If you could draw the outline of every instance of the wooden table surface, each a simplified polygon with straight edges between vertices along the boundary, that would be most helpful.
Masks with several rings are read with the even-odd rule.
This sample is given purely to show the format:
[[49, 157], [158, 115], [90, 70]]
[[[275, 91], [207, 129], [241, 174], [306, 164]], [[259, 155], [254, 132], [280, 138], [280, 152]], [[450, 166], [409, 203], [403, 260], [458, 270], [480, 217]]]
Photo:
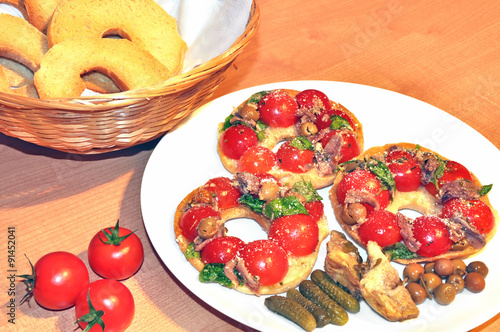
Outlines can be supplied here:
[[[258, 0], [262, 23], [253, 41], [237, 59], [213, 97], [218, 97], [240, 89], [266, 83], [293, 80], [326, 80], [358, 83], [392, 90], [427, 102], [461, 119], [488, 139], [499, 149], [500, 145], [498, 122], [500, 115], [500, 2], [455, 0], [432, 1], [386, 0], [319, 0], [308, 2], [296, 0]], [[0, 134], [0, 215], [3, 246], [1, 250], [0, 330], [17, 331], [74, 331], [75, 310], [47, 311], [33, 301], [16, 308], [16, 325], [7, 324], [6, 307], [7, 300], [6, 261], [7, 225], [16, 228], [16, 267], [20, 273], [29, 273], [29, 268], [24, 253], [33, 261], [52, 251], [65, 250], [76, 254], [85, 261], [88, 242], [97, 229], [112, 226], [119, 218], [122, 226], [136, 230], [145, 247], [145, 260], [139, 273], [124, 282], [131, 290], [136, 302], [136, 314], [129, 331], [217, 331], [252, 330], [207, 306], [175, 279], [156, 254], [145, 231], [140, 208], [140, 188], [143, 171], [158, 140], [120, 151], [101, 155], [74, 155], [43, 148]], [[473, 331], [494, 331], [500, 329], [500, 317], [498, 314], [492, 319]], [[24, 293], [25, 286], [20, 282], [15, 289], [17, 304]], [[89, 268], [92, 281], [99, 278]]]

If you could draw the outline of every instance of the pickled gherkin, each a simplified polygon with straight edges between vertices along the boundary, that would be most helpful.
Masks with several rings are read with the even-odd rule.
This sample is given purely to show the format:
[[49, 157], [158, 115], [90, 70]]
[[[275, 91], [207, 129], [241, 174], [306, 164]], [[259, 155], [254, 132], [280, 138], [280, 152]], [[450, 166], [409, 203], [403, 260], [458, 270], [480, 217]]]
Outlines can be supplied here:
[[350, 294], [343, 289], [338, 285], [330, 278], [326, 272], [320, 270], [316, 270], [312, 272], [311, 277], [312, 281], [320, 287], [322, 291], [326, 293], [330, 297], [340, 305], [347, 311], [352, 313], [356, 313], [360, 311], [360, 305], [358, 301]]
[[345, 309], [336, 302], [320, 289], [313, 281], [309, 280], [303, 280], [299, 285], [299, 290], [304, 296], [315, 304], [324, 309], [328, 314], [332, 323], [336, 325], [345, 325], [348, 321], [348, 315]]
[[285, 317], [286, 318], [292, 321], [307, 331], [313, 331], [317, 326], [314, 316], [301, 305], [297, 302], [289, 298], [283, 297], [284, 296], [273, 295], [273, 296], [266, 298], [264, 302], [265, 306], [270, 310]]
[[327, 325], [331, 322], [330, 318], [325, 310], [315, 304], [311, 301], [305, 297], [296, 289], [291, 289], [286, 292], [286, 297], [296, 301], [301, 305], [313, 315], [316, 321], [318, 327], [322, 327]]

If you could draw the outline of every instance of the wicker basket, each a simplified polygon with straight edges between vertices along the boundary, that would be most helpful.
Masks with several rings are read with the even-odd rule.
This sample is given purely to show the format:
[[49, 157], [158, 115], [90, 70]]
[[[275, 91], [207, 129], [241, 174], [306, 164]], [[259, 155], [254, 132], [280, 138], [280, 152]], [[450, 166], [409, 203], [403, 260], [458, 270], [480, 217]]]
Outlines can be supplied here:
[[42, 100], [19, 96], [0, 92], [0, 132], [39, 145], [70, 153], [87, 154], [97, 154], [126, 148], [155, 139], [168, 131], [184, 118], [203, 104], [211, 97], [214, 91], [225, 77], [225, 72], [253, 37], [259, 25], [260, 14], [255, 0], [252, 4], [249, 19], [245, 31], [226, 52], [191, 70], [156, 86], [113, 94], [105, 94], [96, 96], [75, 98], [63, 100]]

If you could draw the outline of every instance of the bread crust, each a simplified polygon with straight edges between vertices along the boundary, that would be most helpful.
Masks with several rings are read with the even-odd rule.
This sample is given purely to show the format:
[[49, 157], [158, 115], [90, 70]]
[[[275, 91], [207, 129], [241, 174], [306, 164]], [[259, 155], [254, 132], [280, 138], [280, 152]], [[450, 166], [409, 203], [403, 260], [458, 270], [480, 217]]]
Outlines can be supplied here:
[[29, 22], [40, 31], [45, 33], [49, 24], [53, 14], [58, 5], [62, 0], [24, 0], [24, 6], [25, 6]]
[[[416, 192], [410, 193], [403, 199], [399, 199], [397, 195], [406, 195], [397, 191], [393, 200], [386, 209], [394, 213], [402, 209], [409, 209], [414, 210], [423, 214], [431, 214], [436, 215], [441, 211], [442, 207], [438, 199], [431, 195], [422, 187]], [[331, 202], [337, 221], [345, 232], [359, 245], [364, 247], [360, 238], [359, 234], [355, 225], [349, 225], [342, 220], [342, 212], [343, 206], [339, 202], [336, 194], [337, 188], [345, 173], [340, 170], [329, 192]], [[479, 253], [484, 247], [480, 249], [469, 246], [462, 250], [450, 250], [445, 253], [438, 256], [430, 257], [419, 256], [413, 259], [396, 259], [393, 261], [403, 264], [428, 262], [436, 260], [440, 258], [447, 258], [451, 259], [458, 258], [466, 258]], [[387, 149], [395, 145], [407, 149], [413, 149], [418, 148], [416, 144], [404, 142], [389, 144], [369, 148], [356, 158], [360, 160], [367, 159], [373, 156], [383, 155]], [[485, 236], [486, 243], [490, 241], [494, 235], [499, 222], [499, 217], [498, 212], [494, 209], [489, 200], [487, 195], [480, 196], [480, 200], [487, 204], [492, 211], [495, 218], [495, 228]], [[432, 153], [440, 157], [444, 160], [450, 160], [427, 148], [418, 146], [421, 151]], [[475, 175], [471, 173], [474, 184], [481, 186], [481, 183]]]
[[[287, 184], [292, 185], [297, 182], [303, 180], [310, 182], [315, 189], [323, 188], [332, 184], [335, 178], [335, 173], [327, 175], [321, 175], [315, 167], [304, 173], [295, 173], [283, 170], [279, 167], [275, 166], [268, 173], [279, 179], [282, 184]], [[258, 143], [259, 146], [263, 146], [271, 150], [280, 142], [300, 135], [294, 125], [286, 128], [273, 128], [269, 126], [265, 131], [266, 138]], [[340, 110], [344, 112], [351, 118], [355, 125], [354, 132], [361, 152], [364, 148], [364, 141], [362, 125], [355, 115], [346, 108], [337, 102], [331, 101], [332, 109]], [[226, 156], [222, 151], [220, 146], [220, 142], [223, 132], [224, 122], [218, 124], [218, 138], [217, 151], [223, 165], [230, 173], [235, 174], [238, 170], [237, 161]], [[289, 89], [274, 89], [286, 93], [294, 98], [300, 91]], [[239, 109], [249, 101], [246, 98], [235, 110]]]
[[[301, 257], [290, 255], [288, 256], [289, 266], [288, 272], [284, 279], [278, 283], [273, 285], [259, 287], [259, 294], [263, 295], [283, 293], [290, 289], [297, 287], [301, 281], [307, 278], [311, 272], [316, 262], [322, 242], [329, 235], [329, 228], [325, 214], [318, 222], [319, 230], [319, 238], [318, 243], [314, 252], [306, 256]], [[225, 222], [232, 219], [241, 218], [246, 218], [255, 220], [265, 230], [269, 228], [270, 221], [261, 214], [255, 213], [245, 206], [241, 205], [239, 206], [220, 211], [221, 219]], [[186, 207], [192, 200], [201, 187], [194, 190], [183, 199], [176, 210], [174, 218], [174, 230], [177, 243], [180, 249], [184, 254], [190, 242], [183, 236], [179, 223], [182, 215]], [[247, 285], [238, 285], [232, 288], [241, 293], [256, 295]], [[192, 258], [188, 261], [199, 271], [203, 270], [204, 264], [200, 259]]]
[[109, 35], [118, 35], [131, 41], [141, 48], [149, 52], [161, 62], [174, 75], [182, 71], [184, 55], [187, 46], [178, 33], [176, 20], [171, 16], [158, 4], [152, 0], [108, 0], [104, 1], [96, 0], [80, 0], [78, 1], [63, 1], [58, 5], [53, 14], [52, 19], [47, 29], [48, 42], [51, 47], [69, 39], [84, 37], [101, 37]]
[[85, 73], [92, 71], [98, 71], [110, 77], [121, 90], [128, 90], [148, 87], [163, 81], [170, 77], [171, 73], [154, 57], [128, 40], [122, 39], [112, 39], [92, 37], [84, 37], [67, 40], [52, 47], [43, 58], [40, 68], [34, 75], [34, 82], [41, 99], [73, 97], [79, 97], [86, 87], [80, 76]]

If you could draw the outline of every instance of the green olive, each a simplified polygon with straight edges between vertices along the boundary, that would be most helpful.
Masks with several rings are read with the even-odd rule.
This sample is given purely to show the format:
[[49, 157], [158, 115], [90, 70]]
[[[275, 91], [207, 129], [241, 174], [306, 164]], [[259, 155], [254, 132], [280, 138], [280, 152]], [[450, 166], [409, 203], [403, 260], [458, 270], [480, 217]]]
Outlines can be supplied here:
[[425, 272], [423, 266], [417, 263], [410, 263], [404, 268], [403, 273], [403, 277], [406, 281], [411, 282], [417, 282], [420, 278]]
[[459, 259], [453, 259], [452, 261], [454, 268], [454, 274], [458, 274], [458, 275], [462, 276], [465, 274], [466, 270], [466, 265], [463, 260]]
[[481, 274], [485, 279], [487, 275], [489, 271], [489, 270], [485, 263], [480, 261], [475, 261], [470, 263], [469, 263], [466, 269], [467, 272], [476, 272], [480, 274]]
[[456, 290], [454, 286], [450, 284], [446, 283], [442, 283], [434, 289], [434, 293], [433, 293], [435, 301], [442, 305], [448, 305], [454, 301], [456, 294]]
[[465, 284], [464, 280], [462, 276], [458, 274], [452, 274], [446, 279], [446, 283], [450, 284], [454, 286], [456, 290], [457, 295], [458, 294], [462, 292], [465, 286]]
[[434, 271], [435, 273], [442, 277], [445, 277], [451, 275], [454, 271], [454, 266], [451, 260], [449, 259], [443, 258], [436, 261], [435, 260]]
[[415, 282], [411, 282], [406, 285], [406, 288], [415, 304], [419, 305], [425, 301], [427, 297], [427, 293], [423, 287], [419, 284]]
[[440, 278], [437, 274], [430, 272], [422, 274], [421, 284], [428, 292], [432, 294], [435, 288], [439, 286], [442, 282], [441, 277]]
[[481, 292], [485, 287], [485, 280], [483, 276], [480, 273], [476, 272], [470, 272], [465, 276], [464, 280], [466, 289], [472, 292], [477, 293]]

